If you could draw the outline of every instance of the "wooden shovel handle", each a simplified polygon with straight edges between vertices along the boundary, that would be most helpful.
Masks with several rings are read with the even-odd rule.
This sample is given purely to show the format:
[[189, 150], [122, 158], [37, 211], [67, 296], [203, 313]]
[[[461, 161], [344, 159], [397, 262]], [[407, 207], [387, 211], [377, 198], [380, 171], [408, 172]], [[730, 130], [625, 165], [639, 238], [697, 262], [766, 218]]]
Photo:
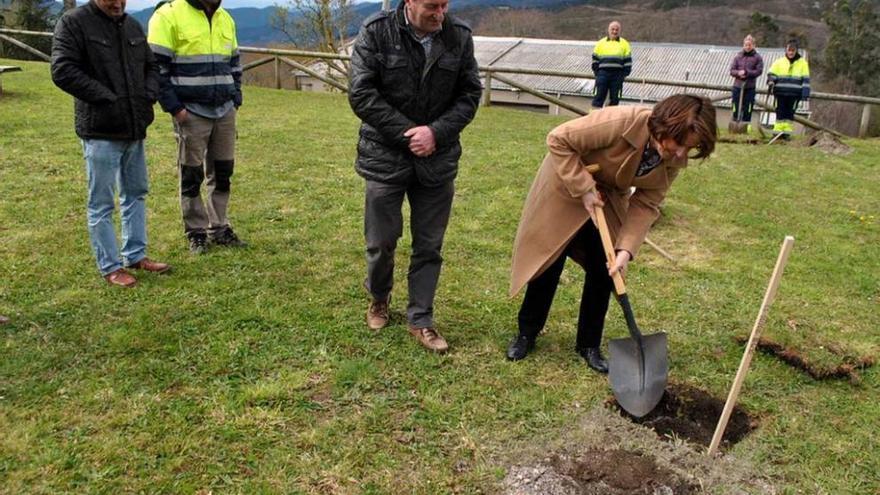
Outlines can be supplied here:
[[[600, 234], [603, 246], [609, 266], [615, 262], [616, 256], [613, 246], [613, 244], [602, 207], [594, 208], [595, 213], [593, 219]], [[616, 292], [619, 296], [626, 294], [626, 287], [622, 276], [617, 272], [613, 278]], [[584, 169], [591, 174], [594, 174], [600, 170], [600, 165], [596, 164], [589, 164]]]
[[[616, 259], [616, 255], [602, 206], [594, 208], [596, 225], [599, 231], [603, 246], [609, 266], [614, 264]], [[626, 288], [624, 280], [619, 271], [614, 274], [613, 278], [616, 294], [620, 296], [626, 294]]]

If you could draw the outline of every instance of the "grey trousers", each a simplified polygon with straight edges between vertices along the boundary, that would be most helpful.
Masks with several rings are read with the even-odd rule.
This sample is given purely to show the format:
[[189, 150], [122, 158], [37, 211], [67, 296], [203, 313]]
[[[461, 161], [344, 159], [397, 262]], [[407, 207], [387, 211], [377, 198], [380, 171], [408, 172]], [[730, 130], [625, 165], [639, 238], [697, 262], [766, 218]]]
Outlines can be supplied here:
[[433, 304], [442, 264], [441, 248], [450, 216], [455, 187], [452, 181], [436, 187], [426, 187], [414, 180], [408, 184], [389, 184], [366, 180], [365, 207], [365, 228], [367, 275], [365, 286], [375, 300], [386, 300], [390, 294], [393, 286], [394, 257], [397, 241], [402, 235], [402, 205], [405, 195], [409, 203], [411, 212], [410, 225], [412, 237], [412, 251], [408, 273], [408, 292], [407, 321], [414, 327], [433, 327]]
[[[189, 112], [188, 117], [183, 123], [179, 123], [172, 117], [176, 137], [178, 144], [178, 162], [180, 178], [180, 203], [185, 232], [188, 236], [207, 233], [214, 234], [225, 230], [229, 225], [227, 210], [229, 200], [231, 179], [234, 169], [234, 154], [236, 135], [236, 110], [232, 109], [225, 115], [218, 119], [205, 118]], [[202, 200], [200, 191], [202, 182], [206, 182], [207, 201]]]

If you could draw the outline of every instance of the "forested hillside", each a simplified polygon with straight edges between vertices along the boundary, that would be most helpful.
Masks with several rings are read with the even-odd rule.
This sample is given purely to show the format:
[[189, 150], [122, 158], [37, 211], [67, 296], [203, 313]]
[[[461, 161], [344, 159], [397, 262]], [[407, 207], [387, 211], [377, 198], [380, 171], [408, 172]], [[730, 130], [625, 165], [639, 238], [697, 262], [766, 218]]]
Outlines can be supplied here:
[[738, 45], [746, 32], [755, 33], [761, 44], [777, 46], [793, 33], [805, 40], [808, 48], [821, 49], [827, 42], [828, 30], [821, 17], [828, 2], [800, 0], [789, 1], [771, 0], [765, 1], [743, 0], [720, 1], [708, 0], [624, 0], [615, 2], [598, 0], [548, 8], [535, 8], [479, 7], [462, 9], [458, 14], [471, 22], [477, 34], [495, 36], [517, 36], [562, 39], [595, 39], [604, 35], [607, 24], [612, 20], [619, 20], [623, 25], [623, 36], [632, 41]]

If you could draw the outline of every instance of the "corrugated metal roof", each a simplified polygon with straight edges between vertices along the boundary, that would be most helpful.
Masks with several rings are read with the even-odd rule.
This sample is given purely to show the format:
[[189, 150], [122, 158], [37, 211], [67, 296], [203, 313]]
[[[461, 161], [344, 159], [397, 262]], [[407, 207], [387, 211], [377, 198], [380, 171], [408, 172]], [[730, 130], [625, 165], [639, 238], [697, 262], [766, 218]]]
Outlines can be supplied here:
[[[729, 75], [729, 66], [734, 56], [741, 50], [741, 46], [723, 46], [665, 43], [632, 43], [633, 70], [629, 79], [643, 78], [676, 81], [687, 81], [718, 85], [732, 85], [732, 79]], [[474, 36], [475, 55], [480, 66], [493, 65], [511, 67], [592, 73], [590, 66], [595, 41], [529, 39]], [[582, 96], [589, 97], [593, 91], [593, 79], [584, 79], [530, 75], [504, 74], [517, 82], [550, 94]], [[655, 102], [673, 94], [681, 92], [682, 88], [667, 86], [626, 82], [623, 91], [623, 100]], [[759, 89], [766, 89], [766, 71], [775, 60], [784, 56], [784, 48], [758, 48], [765, 62], [765, 73], [757, 81]], [[701, 91], [711, 98], [729, 95], [727, 91]], [[510, 86], [493, 79], [491, 88], [511, 90]], [[721, 106], [730, 104], [722, 101]]]

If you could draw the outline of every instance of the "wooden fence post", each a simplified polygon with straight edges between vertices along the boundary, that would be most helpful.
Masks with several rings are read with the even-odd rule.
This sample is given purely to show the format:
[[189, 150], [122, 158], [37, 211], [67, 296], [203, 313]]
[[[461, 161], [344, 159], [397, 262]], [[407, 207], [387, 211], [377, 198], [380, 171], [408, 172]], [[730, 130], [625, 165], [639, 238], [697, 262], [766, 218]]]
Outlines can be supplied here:
[[274, 59], [274, 83], [275, 89], [281, 89], [281, 65], [280, 60], [277, 55]]
[[486, 107], [491, 106], [491, 94], [492, 74], [490, 70], [485, 73], [485, 86], [483, 92], [481, 105]]
[[871, 113], [871, 105], [867, 103], [863, 105], [861, 119], [858, 134], [858, 138], [865, 138], [868, 132], [869, 128]]

